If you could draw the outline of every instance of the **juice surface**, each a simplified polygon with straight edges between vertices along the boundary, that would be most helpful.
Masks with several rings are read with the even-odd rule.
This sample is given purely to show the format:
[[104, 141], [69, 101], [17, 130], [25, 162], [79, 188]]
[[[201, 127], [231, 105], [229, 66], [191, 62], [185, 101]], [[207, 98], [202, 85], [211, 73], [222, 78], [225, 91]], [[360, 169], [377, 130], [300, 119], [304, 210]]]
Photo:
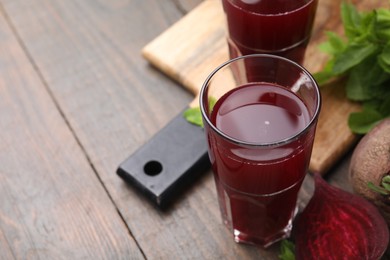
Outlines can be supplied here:
[[275, 85], [263, 83], [254, 83], [237, 88], [223, 96], [214, 107], [214, 111], [212, 115], [212, 120], [220, 130], [229, 136], [242, 141], [256, 143], [269, 143], [283, 140], [295, 135], [305, 128], [309, 120], [309, 114], [303, 101], [290, 91], [282, 87]]

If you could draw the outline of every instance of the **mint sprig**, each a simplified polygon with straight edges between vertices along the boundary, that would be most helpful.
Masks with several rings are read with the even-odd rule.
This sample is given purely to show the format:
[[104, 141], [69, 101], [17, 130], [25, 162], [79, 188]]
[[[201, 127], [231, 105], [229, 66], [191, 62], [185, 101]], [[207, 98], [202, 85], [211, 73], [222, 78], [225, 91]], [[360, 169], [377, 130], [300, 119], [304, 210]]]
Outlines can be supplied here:
[[349, 114], [348, 124], [353, 133], [364, 134], [385, 118], [390, 117], [390, 10], [382, 8], [375, 9], [368, 12], [358, 12], [356, 8], [351, 4], [343, 2], [341, 6], [341, 12], [344, 31], [344, 38], [333, 32], [327, 32], [328, 40], [319, 46], [320, 50], [328, 54], [330, 57], [322, 70], [314, 75], [317, 81], [320, 85], [325, 84], [331, 80], [338, 77], [347, 77], [347, 82], [345, 87], [347, 98], [350, 100], [363, 103], [362, 111]]
[[193, 108], [189, 108], [184, 111], [183, 115], [186, 120], [191, 123], [198, 126], [203, 127], [203, 122], [200, 109], [199, 107], [191, 107]]
[[[183, 117], [189, 122], [195, 125], [199, 126], [203, 128], [203, 122], [200, 107], [193, 107], [186, 109], [183, 113]], [[209, 97], [209, 111], [213, 111], [212, 110], [217, 100], [213, 97]]]
[[295, 247], [294, 243], [288, 240], [285, 239], [281, 241], [280, 250], [280, 252], [278, 256], [280, 260], [295, 260]]
[[381, 186], [378, 186], [372, 183], [373, 182], [368, 182], [368, 184], [367, 184], [370, 189], [382, 195], [388, 196], [389, 194], [390, 196], [390, 175], [387, 175], [383, 177], [381, 181]]

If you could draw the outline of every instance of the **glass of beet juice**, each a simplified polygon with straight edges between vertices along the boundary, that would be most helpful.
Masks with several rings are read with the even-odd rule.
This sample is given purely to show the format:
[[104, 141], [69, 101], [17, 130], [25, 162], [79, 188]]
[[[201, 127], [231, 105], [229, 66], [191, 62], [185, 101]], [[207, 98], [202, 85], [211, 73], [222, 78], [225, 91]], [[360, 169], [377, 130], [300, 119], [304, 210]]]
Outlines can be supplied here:
[[292, 227], [292, 220], [295, 214], [298, 192], [308, 169], [321, 101], [319, 89], [309, 72], [295, 62], [279, 56], [263, 54], [255, 54], [235, 58], [223, 64], [212, 72], [203, 85], [200, 94], [200, 104], [208, 145], [208, 150], [213, 169], [221, 214], [224, 222], [233, 233], [235, 241], [265, 247], [289, 235]]
[[318, 0], [222, 0], [224, 10], [226, 15], [228, 34], [228, 41], [230, 56], [232, 58], [244, 55], [259, 53], [273, 54], [288, 58], [302, 64], [304, 59], [305, 50], [309, 42], [317, 7]]

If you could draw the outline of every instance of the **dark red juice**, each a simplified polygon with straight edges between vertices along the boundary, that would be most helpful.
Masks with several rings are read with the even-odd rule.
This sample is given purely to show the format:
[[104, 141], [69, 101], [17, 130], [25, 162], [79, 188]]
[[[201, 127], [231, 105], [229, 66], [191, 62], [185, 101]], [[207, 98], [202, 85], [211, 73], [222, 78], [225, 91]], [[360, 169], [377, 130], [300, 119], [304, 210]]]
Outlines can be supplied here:
[[316, 11], [318, 0], [223, 0], [223, 6], [226, 14], [229, 36], [229, 46], [231, 58], [243, 55], [258, 53], [265, 53], [279, 55], [293, 60], [299, 63], [303, 63], [304, 54], [310, 38]]
[[[297, 194], [305, 175], [310, 158], [314, 131], [305, 132], [289, 142], [282, 141], [294, 136], [306, 128], [310, 119], [309, 112], [301, 99], [289, 90], [283, 87], [268, 83], [251, 83], [232, 90], [219, 99], [213, 109], [211, 116], [212, 123], [225, 135], [237, 141], [232, 141], [220, 135], [206, 127], [209, 143], [212, 148], [210, 156], [214, 171], [221, 210], [225, 223], [233, 229], [236, 241], [245, 242], [249, 239], [252, 243], [267, 245], [291, 229], [291, 222], [296, 206]], [[280, 141], [280, 145], [263, 145]], [[240, 140], [253, 145], [242, 145]]]

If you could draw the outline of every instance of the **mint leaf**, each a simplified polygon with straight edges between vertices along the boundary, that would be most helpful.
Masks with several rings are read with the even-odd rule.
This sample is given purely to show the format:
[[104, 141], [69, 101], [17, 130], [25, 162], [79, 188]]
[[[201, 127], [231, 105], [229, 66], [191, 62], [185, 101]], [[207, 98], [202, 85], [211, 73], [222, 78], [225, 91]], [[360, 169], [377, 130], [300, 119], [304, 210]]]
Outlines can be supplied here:
[[383, 118], [382, 114], [375, 110], [369, 109], [367, 108], [360, 112], [351, 113], [348, 120], [348, 124], [353, 133], [360, 134], [364, 134], [368, 132], [383, 119]]
[[341, 16], [344, 28], [345, 33], [348, 38], [353, 38], [359, 35], [359, 29], [361, 21], [361, 18], [355, 7], [351, 4], [343, 2], [342, 1], [341, 10]]
[[329, 60], [325, 66], [324, 66], [323, 70], [313, 74], [313, 76], [318, 84], [321, 85], [325, 84], [335, 76], [333, 73], [333, 70], [334, 60]]
[[378, 9], [376, 12], [377, 15], [376, 32], [378, 39], [390, 39], [390, 10], [381, 8], [383, 9]]
[[362, 16], [360, 32], [360, 35], [353, 41], [357, 42], [374, 41], [376, 41], [377, 40], [376, 29], [377, 20], [376, 11], [374, 10], [375, 11], [366, 14]]
[[390, 26], [390, 11], [389, 9], [379, 8], [380, 9], [376, 9], [378, 24], [381, 26], [389, 28]]
[[390, 42], [388, 42], [384, 48], [381, 53], [378, 57], [378, 62], [381, 67], [385, 72], [390, 73]]
[[333, 69], [333, 73], [336, 75], [340, 75], [363, 61], [368, 57], [378, 51], [378, 47], [372, 43], [362, 43], [358, 44], [349, 45], [345, 50], [345, 51], [336, 57]]
[[[383, 97], [384, 98], [380, 101], [382, 102], [377, 102], [379, 105], [378, 111], [385, 117], [390, 117], [390, 93]], [[390, 82], [386, 83], [389, 84], [390, 84]]]
[[187, 121], [193, 124], [198, 126], [203, 127], [203, 122], [200, 109], [199, 107], [193, 107], [195, 108], [190, 108], [184, 111], [183, 116]]
[[335, 33], [333, 32], [327, 32], [328, 41], [324, 43], [319, 46], [319, 49], [324, 52], [333, 55], [337, 55], [337, 54], [342, 52], [346, 47], [347, 46], [343, 39]]
[[347, 99], [364, 103], [362, 112], [351, 113], [348, 120], [348, 124], [351, 130], [355, 133], [364, 134], [383, 119], [390, 116], [390, 10], [383, 8], [374, 9], [367, 12], [360, 12], [350, 3], [343, 2], [341, 5], [341, 16], [343, 24], [345, 40], [333, 32], [327, 32], [327, 41], [319, 46], [320, 50], [330, 55], [328, 60], [322, 71], [315, 73], [314, 76], [319, 84], [327, 83], [334, 78], [342, 76], [347, 78], [347, 83], [345, 86]]
[[384, 187], [377, 186], [371, 182], [368, 182], [367, 186], [372, 190], [382, 195], [389, 195], [390, 193], [390, 175], [387, 175], [383, 177], [381, 181], [381, 185]]
[[377, 33], [378, 38], [383, 39], [389, 39], [390, 37], [390, 10], [381, 8], [383, 9], [377, 9], [377, 23], [376, 27]]
[[390, 78], [390, 74], [386, 73], [377, 62], [377, 55], [372, 55], [363, 62], [357, 65], [351, 69], [348, 80], [346, 86], [346, 90], [347, 96], [350, 100], [359, 101], [363, 101], [372, 99], [383, 95], [383, 88], [382, 84]]
[[284, 260], [295, 260], [295, 245], [291, 241], [284, 239], [286, 240], [282, 240], [281, 243], [280, 250], [279, 259]]
[[355, 70], [351, 72], [346, 85], [346, 91], [347, 97], [351, 100], [357, 101], [361, 101], [369, 99], [370, 94], [370, 88], [367, 88], [367, 84], [363, 84], [365, 83], [361, 80], [362, 75], [360, 74], [358, 70]]
[[390, 176], [388, 175], [387, 175], [383, 177], [381, 183], [381, 184], [386, 190], [390, 192]]
[[209, 97], [209, 101], [208, 99], [209, 105], [209, 111], [212, 111], [217, 101], [216, 98], [212, 97]]
[[390, 193], [387, 190], [381, 187], [376, 186], [376, 185], [371, 182], [368, 182], [367, 184], [368, 188], [369, 188], [373, 191], [378, 193], [382, 195], [387, 195]]
[[[183, 112], [183, 117], [189, 122], [195, 125], [202, 127], [204, 127], [203, 122], [202, 116], [201, 112], [200, 107], [192, 107], [194, 108], [189, 108]], [[209, 97], [209, 111], [213, 111], [212, 110], [217, 100], [213, 97]]]

